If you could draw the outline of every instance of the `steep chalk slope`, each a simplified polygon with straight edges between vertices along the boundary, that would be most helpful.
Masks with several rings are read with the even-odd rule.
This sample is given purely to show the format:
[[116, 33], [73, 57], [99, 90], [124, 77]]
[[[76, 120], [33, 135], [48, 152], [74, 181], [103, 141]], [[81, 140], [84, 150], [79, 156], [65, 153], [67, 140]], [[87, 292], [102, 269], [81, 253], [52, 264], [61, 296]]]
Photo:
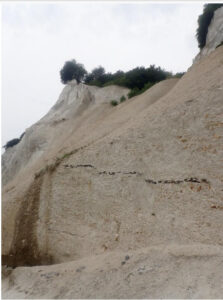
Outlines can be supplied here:
[[[4, 209], [3, 220], [3, 254], [7, 256], [11, 248], [15, 248], [13, 245], [16, 236], [19, 241], [24, 240], [30, 241], [32, 234], [28, 232], [29, 239], [23, 238], [15, 231], [27, 232], [18, 227], [17, 224], [21, 219], [25, 228], [29, 222], [29, 227], [32, 232], [33, 228], [30, 223], [36, 223], [32, 217], [23, 207], [31, 211], [40, 204], [36, 199], [30, 208], [27, 204], [27, 200], [30, 204], [33, 197], [37, 198], [40, 191], [38, 182], [42, 180], [42, 175], [33, 182], [34, 177], [38, 177], [38, 174], [42, 174], [47, 169], [53, 170], [63, 159], [82, 148], [86, 147], [114, 131], [118, 129], [124, 124], [128, 123], [130, 119], [137, 116], [137, 112], [143, 111], [144, 108], [150, 105], [162, 96], [176, 84], [177, 80], [171, 79], [160, 83], [152, 88], [140, 98], [138, 104], [132, 100], [128, 100], [128, 103], [124, 103], [116, 108], [105, 102], [106, 98], [110, 99], [114, 95], [114, 91], [119, 91], [119, 95], [129, 91], [118, 87], [109, 87], [101, 89], [81, 85], [73, 87], [73, 95], [69, 93], [70, 87], [65, 87], [57, 103], [45, 117], [29, 129], [21, 143], [16, 146], [14, 152], [14, 160], [19, 161], [23, 168], [20, 168], [19, 173], [3, 187], [3, 205]], [[41, 149], [41, 155], [37, 157], [38, 151], [31, 151], [30, 145], [37, 144], [40, 139], [45, 139], [49, 138], [47, 147]], [[13, 175], [14, 166], [13, 160], [8, 160], [7, 152], [4, 158], [7, 163], [6, 172], [2, 174], [7, 178], [8, 174]], [[97, 96], [97, 101], [91, 101], [91, 106], [88, 106], [83, 109], [84, 104], [88, 98], [83, 92], [83, 88], [89, 95], [89, 90], [93, 90], [92, 94]], [[65, 110], [67, 114], [67, 121], [61, 122], [57, 122], [58, 118], [58, 112], [63, 115]], [[26, 152], [35, 157], [31, 160], [24, 160], [22, 154]], [[74, 102], [79, 100], [76, 96], [78, 92], [82, 94], [82, 98], [78, 106]], [[27, 195], [31, 197], [29, 201]], [[23, 245], [21, 251], [24, 252]], [[71, 104], [74, 103], [74, 108]]]
[[[9, 265], [17, 266], [63, 263], [58, 265], [27, 268], [19, 267], [3, 280], [5, 297], [46, 298], [52, 297], [56, 298], [148, 298], [153, 297], [216, 298], [222, 296], [223, 239], [221, 230], [223, 223], [222, 219], [223, 207], [222, 189], [223, 175], [222, 169], [223, 155], [222, 141], [223, 135], [223, 47], [219, 47], [212, 53], [193, 66], [179, 82], [172, 80], [162, 82], [145, 93], [114, 108], [98, 105], [96, 114], [93, 109], [80, 117], [78, 125], [73, 132], [69, 122], [63, 130], [69, 141], [65, 141], [62, 136], [47, 153], [48, 166], [43, 168], [44, 160], [37, 160], [42, 169], [38, 170], [38, 164], [30, 169], [26, 167], [4, 187], [3, 208], [3, 247], [4, 261]], [[59, 158], [52, 164], [52, 158], [57, 156]]]
[[106, 104], [112, 100], [115, 99], [119, 100], [122, 95], [126, 96], [129, 91], [128, 89], [115, 86], [111, 86], [101, 89], [97, 87], [86, 86], [82, 84], [78, 85], [77, 84], [75, 79], [65, 86], [57, 102], [48, 113], [48, 114], [35, 124], [26, 130], [25, 134], [21, 142], [12, 148], [9, 148], [4, 154], [2, 158], [3, 184], [4, 184], [13, 179], [20, 170], [34, 165], [36, 161], [38, 161], [40, 157], [45, 157], [47, 160], [49, 149], [56, 149], [58, 152], [58, 144], [62, 142], [61, 135], [66, 139], [69, 137], [70, 131], [66, 132], [70, 127], [73, 132], [79, 124], [80, 117], [83, 117], [83, 113], [85, 113], [97, 109], [99, 104], [101, 109], [97, 113], [97, 117]]

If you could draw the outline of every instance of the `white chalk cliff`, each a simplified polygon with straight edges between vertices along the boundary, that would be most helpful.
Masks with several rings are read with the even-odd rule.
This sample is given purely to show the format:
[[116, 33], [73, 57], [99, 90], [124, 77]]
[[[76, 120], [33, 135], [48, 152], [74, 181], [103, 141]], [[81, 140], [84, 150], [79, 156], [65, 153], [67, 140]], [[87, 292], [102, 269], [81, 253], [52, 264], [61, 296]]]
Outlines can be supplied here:
[[[63, 148], [65, 142], [60, 140], [66, 140], [71, 132], [75, 131], [75, 126], [79, 126], [80, 118], [88, 112], [92, 117], [96, 110], [96, 114], [103, 110], [110, 101], [114, 99], [119, 100], [122, 95], [126, 96], [129, 91], [128, 89], [115, 86], [111, 86], [102, 88], [80, 84], [78, 86], [75, 79], [66, 85], [56, 103], [48, 113], [39, 121], [25, 131], [25, 134], [20, 143], [13, 147], [8, 149], [2, 156], [2, 170], [3, 184], [14, 178], [20, 170], [33, 165], [40, 157], [44, 157], [46, 153], [57, 146], [54, 145], [59, 143]], [[71, 127], [67, 124], [73, 123]], [[69, 128], [68, 131], [63, 128]]]
[[202, 49], [196, 57], [194, 61], [195, 63], [199, 61], [202, 57], [207, 55], [214, 51], [223, 41], [223, 7], [221, 7], [214, 12], [214, 15], [208, 28], [208, 32], [207, 34], [205, 47]]
[[221, 167], [223, 159], [223, 70], [222, 65], [223, 45], [202, 58], [180, 79], [170, 79], [160, 82], [139, 96], [129, 99], [115, 107], [110, 106], [110, 101], [128, 93], [127, 89], [114, 86], [98, 88], [72, 82], [65, 87], [56, 103], [46, 116], [27, 130], [21, 142], [6, 152], [3, 157], [2, 241], [3, 269], [3, 298], [50, 298], [218, 298], [222, 298], [223, 241], [222, 228], [223, 199], [222, 194], [223, 172]]

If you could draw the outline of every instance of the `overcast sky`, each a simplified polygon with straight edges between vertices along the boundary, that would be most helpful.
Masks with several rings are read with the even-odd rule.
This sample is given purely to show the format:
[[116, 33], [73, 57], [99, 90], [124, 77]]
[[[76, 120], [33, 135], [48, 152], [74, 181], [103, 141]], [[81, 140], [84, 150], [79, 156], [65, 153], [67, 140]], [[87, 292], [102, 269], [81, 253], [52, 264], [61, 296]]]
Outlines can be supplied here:
[[24, 130], [40, 119], [52, 106], [56, 102], [63, 87], [60, 81], [59, 72], [65, 61], [75, 58], [78, 62], [83, 63], [88, 72], [100, 64], [109, 72], [120, 70], [126, 71], [137, 66], [143, 66], [147, 67], [152, 63], [169, 71], [178, 72], [185, 71], [192, 65], [192, 60], [199, 51], [195, 37], [198, 15], [202, 13], [203, 3], [165, 3], [103, 2], [60, 2], [29, 2], [6, 2], [2, 5], [2, 142], [3, 146], [9, 140], [20, 136]]

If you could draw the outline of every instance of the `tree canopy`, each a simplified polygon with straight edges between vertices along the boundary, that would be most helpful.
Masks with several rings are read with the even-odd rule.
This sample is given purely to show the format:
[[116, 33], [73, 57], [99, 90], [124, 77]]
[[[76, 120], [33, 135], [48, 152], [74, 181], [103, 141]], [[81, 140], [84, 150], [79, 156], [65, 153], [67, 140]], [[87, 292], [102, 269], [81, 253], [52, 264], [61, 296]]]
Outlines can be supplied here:
[[90, 85], [103, 86], [112, 85], [112, 84], [126, 87], [130, 89], [134, 89], [135, 88], [139, 89], [143, 89], [146, 84], [151, 83], [155, 83], [165, 79], [173, 74], [151, 64], [150, 67], [146, 68], [142, 66], [141, 67], [137, 67], [133, 69], [126, 72], [119, 70], [114, 73], [106, 73], [103, 67], [94, 69], [90, 74], [86, 76], [85, 83]]
[[95, 82], [97, 86], [97, 81], [100, 80], [102, 80], [102, 78], [105, 74], [105, 70], [102, 66], [98, 66], [100, 67], [95, 68], [90, 72], [92, 73], [88, 73], [85, 78], [84, 82], [88, 84], [88, 83], [93, 82]]
[[119, 70], [114, 73], [106, 72], [104, 67], [100, 66], [96, 67], [92, 71], [88, 73], [85, 69], [83, 65], [78, 63], [73, 58], [73, 60], [65, 62], [64, 66], [60, 72], [62, 82], [65, 84], [71, 80], [75, 78], [78, 82], [82, 82], [86, 84], [101, 87], [112, 85], [116, 85], [126, 87], [132, 90], [131, 91], [129, 97], [132, 97], [139, 94], [143, 92], [159, 81], [172, 77], [180, 77], [185, 73], [178, 73], [174, 75], [172, 73], [165, 70], [160, 67], [156, 67], [155, 65], [151, 65], [146, 68], [142, 66], [134, 68], [126, 72]]
[[219, 4], [221, 3], [217, 4], [205, 4], [203, 9], [203, 13], [198, 17], [198, 26], [197, 30], [196, 35], [198, 41], [198, 45], [201, 50], [205, 45], [206, 43], [207, 32], [208, 34], [208, 28], [210, 24], [214, 14], [215, 10], [223, 6], [223, 4]]
[[70, 61], [66, 61], [63, 67], [60, 71], [60, 74], [62, 83], [66, 84], [68, 82], [74, 79], [76, 79], [79, 84], [83, 79], [84, 77], [87, 73], [83, 64], [77, 63], [75, 59], [74, 59]]

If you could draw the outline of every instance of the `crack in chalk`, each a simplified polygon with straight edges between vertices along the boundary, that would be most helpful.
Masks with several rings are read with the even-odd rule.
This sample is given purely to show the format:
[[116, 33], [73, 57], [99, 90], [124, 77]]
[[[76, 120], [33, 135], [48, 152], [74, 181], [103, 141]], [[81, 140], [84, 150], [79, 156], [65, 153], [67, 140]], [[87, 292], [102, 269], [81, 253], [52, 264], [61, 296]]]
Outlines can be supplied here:
[[133, 174], [141, 176], [142, 174], [142, 173], [134, 171], [129, 171], [131, 172], [125, 172], [122, 174], [129, 175], [135, 175]]
[[60, 234], [62, 233], [67, 234], [72, 236], [76, 236], [78, 235], [70, 232], [58, 230], [50, 228], [49, 227], [48, 231], [52, 231], [56, 232]]
[[[142, 173], [134, 171], [127, 172], [115, 171], [98, 171], [99, 176], [100, 175], [102, 174], [111, 175], [119, 174], [130, 175], [140, 175], [141, 177]], [[65, 164], [64, 167], [67, 168], [81, 168], [79, 167], [88, 168], [97, 169], [96, 167], [90, 164], [81, 164], [75, 165], [69, 164]]]
[[196, 183], [200, 183], [202, 182], [197, 179], [199, 178], [193, 177], [189, 178], [184, 179], [185, 182], [192, 182]]
[[[210, 184], [210, 182], [206, 179], [205, 178], [199, 179], [196, 177], [189, 177], [189, 178], [173, 180], [174, 179], [158, 180], [157, 181], [153, 179], [145, 178], [144, 181], [150, 184], [181, 184], [185, 182], [190, 183], [203, 183]], [[98, 171], [98, 170], [96, 167], [90, 164], [86, 164], [70, 165], [67, 164], [63, 166], [66, 168], [77, 168], [81, 167], [90, 168], [97, 170], [98, 172], [98, 175], [109, 175], [113, 176], [117, 174], [130, 175], [134, 175], [141, 176], [144, 174], [143, 173], [135, 171], [123, 172], [125, 171]]]
[[157, 182], [151, 179], [145, 179], [145, 182], [153, 184], [157, 184]]
[[72, 165], [71, 164], [69, 165], [67, 164], [63, 166], [66, 168], [80, 168], [81, 167], [92, 168], [97, 169], [95, 167], [90, 164], [86, 164]]
[[180, 184], [184, 182], [200, 183], [204, 183], [209, 184], [209, 181], [207, 179], [203, 179], [199, 180], [199, 179], [195, 177], [190, 177], [192, 178], [188, 178], [181, 180], [161, 180], [155, 181], [151, 179], [145, 179], [145, 182], [153, 184]]

